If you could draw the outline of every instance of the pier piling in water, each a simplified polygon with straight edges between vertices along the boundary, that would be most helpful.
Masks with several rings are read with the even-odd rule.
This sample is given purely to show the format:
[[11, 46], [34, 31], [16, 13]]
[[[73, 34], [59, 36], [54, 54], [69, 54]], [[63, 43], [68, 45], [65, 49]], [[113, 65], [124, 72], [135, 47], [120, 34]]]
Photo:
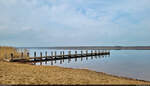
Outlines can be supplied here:
[[77, 57], [77, 51], [75, 51], [75, 57]]
[[93, 55], [93, 50], [91, 50], [91, 55]]
[[81, 58], [83, 55], [83, 51], [81, 49]]
[[23, 52], [21, 52], [21, 58], [25, 57], [24, 56]]
[[48, 59], [47, 54], [47, 50], [45, 53], [45, 59], [47, 60]]
[[40, 60], [42, 60], [42, 52], [40, 52]]
[[51, 51], [51, 59], [53, 59], [53, 51]]
[[[78, 53], [77, 49], [73, 54], [71, 50], [70, 49], [66, 55], [65, 56], [65, 52], [63, 51], [58, 52], [61, 54], [57, 54], [57, 51], [51, 51], [51, 55], [49, 56], [48, 57], [48, 52], [47, 51], [43, 52], [45, 53], [44, 55], [42, 51], [41, 53], [40, 51], [40, 55], [38, 58], [37, 53], [35, 50], [33, 57], [30, 57], [29, 51], [28, 53], [27, 51], [27, 56], [29, 60], [25, 62], [35, 62], [42, 61], [55, 60], [55, 64], [56, 62], [56, 60], [61, 60], [61, 64], [63, 60], [64, 63], [64, 59], [68, 59], [69, 63], [73, 57], [74, 59], [75, 57], [75, 61], [77, 61], [77, 58], [81, 58], [81, 62], [84, 56], [85, 58], [86, 56], [86, 61], [88, 58], [88, 56], [91, 56], [91, 59], [94, 58], [92, 56], [105, 55], [109, 55], [110, 53], [108, 49], [108, 51], [106, 50], [102, 50], [102, 51], [94, 49], [95, 50], [91, 50], [90, 54], [87, 49], [85, 50], [80, 50], [80, 53]], [[19, 59], [18, 58], [14, 58], [14, 56], [12, 52], [11, 55], [11, 60], [14, 61], [19, 61]], [[24, 53], [21, 53], [20, 60], [21, 62], [21, 58], [26, 56], [25, 55]]]
[[86, 56], [88, 56], [88, 50], [86, 50]]
[[62, 54], [62, 58], [64, 63], [64, 56], [65, 52], [63, 50]]
[[36, 61], [36, 52], [34, 52], [34, 61]]

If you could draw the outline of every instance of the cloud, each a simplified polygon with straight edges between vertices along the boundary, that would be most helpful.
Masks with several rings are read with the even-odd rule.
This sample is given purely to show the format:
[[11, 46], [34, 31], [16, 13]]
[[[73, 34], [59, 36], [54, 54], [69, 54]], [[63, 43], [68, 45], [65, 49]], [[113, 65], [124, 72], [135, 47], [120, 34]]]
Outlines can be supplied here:
[[[112, 45], [119, 44], [127, 42], [137, 42], [136, 44], [144, 45], [143, 41], [145, 41], [147, 45], [149, 40], [150, 35], [149, 35], [148, 31], [150, 31], [150, 23], [149, 25], [150, 17], [149, 19], [150, 11], [149, 13], [150, 7], [149, 5], [150, 1], [148, 0], [112, 0], [110, 1], [102, 0], [49, 0], [0, 0], [0, 12], [1, 10], [0, 19], [0, 38], [1, 44], [6, 43], [9, 45], [15, 43], [14, 46], [42, 46], [41, 44], [43, 43], [43, 46], [50, 46], [71, 45], [98, 45], [102, 43], [102, 45]], [[136, 43], [132, 43], [133, 46]]]

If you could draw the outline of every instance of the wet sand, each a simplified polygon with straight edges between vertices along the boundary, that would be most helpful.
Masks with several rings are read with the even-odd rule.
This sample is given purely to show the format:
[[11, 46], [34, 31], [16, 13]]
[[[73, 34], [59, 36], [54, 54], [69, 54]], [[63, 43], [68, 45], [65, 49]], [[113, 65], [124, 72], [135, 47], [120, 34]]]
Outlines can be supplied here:
[[21, 84], [35, 84], [33, 85], [40, 84], [44, 85], [47, 84], [149, 84], [150, 86], [150, 82], [146, 81], [139, 80], [126, 78], [125, 77], [121, 77], [110, 75], [105, 73], [92, 71], [87, 69], [78, 69], [66, 68], [54, 66], [38, 66], [27, 64], [17, 63], [13, 63], [0, 61], [0, 84], [12, 85]]

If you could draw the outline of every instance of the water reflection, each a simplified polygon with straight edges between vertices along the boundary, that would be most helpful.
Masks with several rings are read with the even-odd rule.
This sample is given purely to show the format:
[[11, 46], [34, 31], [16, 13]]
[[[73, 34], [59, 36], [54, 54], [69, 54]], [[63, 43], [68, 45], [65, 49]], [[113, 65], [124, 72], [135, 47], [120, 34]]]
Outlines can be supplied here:
[[[82, 62], [90, 60], [99, 59], [101, 59], [105, 57], [110, 57], [110, 55], [98, 55], [96, 56], [82, 57], [74, 58], [62, 59], [56, 60], [56, 59], [48, 61], [34, 62], [32, 63], [35, 65], [52, 65], [60, 63], [59, 64], [67, 63], [66, 62], [68, 63], [80, 61]], [[90, 58], [92, 59], [89, 59]], [[57, 62], [58, 62], [58, 63], [57, 63]]]

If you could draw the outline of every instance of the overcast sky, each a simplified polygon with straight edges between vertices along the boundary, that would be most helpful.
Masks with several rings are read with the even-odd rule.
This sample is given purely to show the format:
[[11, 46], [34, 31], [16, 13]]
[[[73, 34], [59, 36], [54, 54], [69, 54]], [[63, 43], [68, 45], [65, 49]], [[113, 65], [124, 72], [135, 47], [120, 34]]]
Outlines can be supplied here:
[[69, 46], [74, 45], [72, 46], [85, 45], [100, 45], [98, 46], [107, 45], [146, 45], [150, 45], [150, 0], [0, 0], [0, 45], [19, 46]]

